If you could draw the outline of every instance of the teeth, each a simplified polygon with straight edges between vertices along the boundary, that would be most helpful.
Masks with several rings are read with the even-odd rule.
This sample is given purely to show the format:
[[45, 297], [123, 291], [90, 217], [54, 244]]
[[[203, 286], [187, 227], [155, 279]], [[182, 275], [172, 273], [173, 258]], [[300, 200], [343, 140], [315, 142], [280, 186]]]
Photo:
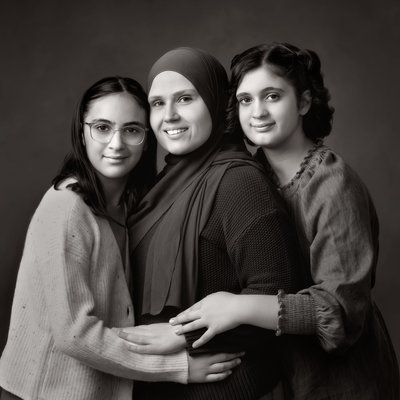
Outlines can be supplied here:
[[186, 131], [187, 128], [179, 128], [181, 129], [166, 130], [165, 132], [169, 135], [176, 135], [185, 131]]

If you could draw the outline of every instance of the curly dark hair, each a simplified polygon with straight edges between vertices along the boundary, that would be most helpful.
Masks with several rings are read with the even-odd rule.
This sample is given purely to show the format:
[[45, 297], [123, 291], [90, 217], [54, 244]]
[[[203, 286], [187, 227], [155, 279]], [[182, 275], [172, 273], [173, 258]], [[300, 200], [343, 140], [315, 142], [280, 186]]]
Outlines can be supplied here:
[[227, 129], [229, 133], [236, 135], [242, 135], [238, 114], [238, 102], [236, 98], [236, 91], [245, 74], [262, 66], [268, 66], [277, 75], [289, 81], [294, 88], [298, 102], [304, 92], [308, 90], [311, 96], [311, 105], [309, 111], [303, 117], [303, 129], [306, 137], [315, 142], [331, 133], [334, 108], [329, 105], [330, 95], [328, 90], [324, 85], [320, 58], [313, 50], [301, 49], [291, 44], [274, 42], [272, 43], [255, 46], [237, 55], [232, 59], [230, 85], [229, 102], [227, 112]]
[[[56, 190], [60, 183], [67, 178], [72, 177], [76, 179], [76, 183], [68, 185], [70, 189], [80, 194], [85, 202], [95, 214], [107, 217], [105, 197], [101, 182], [97, 176], [94, 168], [88, 158], [82, 137], [84, 120], [92, 101], [111, 94], [120, 93], [129, 93], [146, 112], [146, 125], [149, 126], [149, 105], [147, 101], [147, 96], [140, 84], [134, 79], [115, 76], [104, 78], [96, 82], [85, 91], [77, 105], [74, 112], [71, 129], [72, 150], [65, 158], [58, 174], [52, 182]], [[132, 205], [155, 177], [156, 173], [155, 163], [156, 155], [156, 140], [151, 129], [146, 136], [146, 146], [141, 159], [130, 174], [123, 197]]]

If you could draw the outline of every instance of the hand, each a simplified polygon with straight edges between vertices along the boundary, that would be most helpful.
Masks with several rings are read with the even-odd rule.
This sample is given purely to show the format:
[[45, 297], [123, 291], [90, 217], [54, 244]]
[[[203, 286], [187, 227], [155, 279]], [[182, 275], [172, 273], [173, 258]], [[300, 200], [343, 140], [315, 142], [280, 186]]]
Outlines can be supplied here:
[[240, 357], [244, 355], [244, 353], [219, 353], [217, 354], [207, 354], [193, 357], [189, 355], [189, 383], [199, 383], [214, 382], [222, 380], [228, 377], [232, 372], [231, 370], [241, 363]]
[[167, 323], [156, 323], [158, 324], [143, 325], [132, 327], [122, 328], [118, 330], [118, 335], [122, 338], [127, 341], [126, 344], [129, 350], [136, 353], [145, 354], [155, 354], [159, 355], [175, 353], [186, 347], [186, 341], [184, 336], [178, 336], [175, 332], [176, 328]]
[[202, 328], [208, 328], [206, 332], [197, 340], [193, 344], [194, 349], [206, 343], [216, 335], [220, 333], [234, 328], [242, 323], [237, 318], [237, 312], [240, 302], [236, 301], [238, 296], [231, 293], [223, 292], [216, 292], [206, 297], [178, 315], [170, 320], [170, 324], [174, 326], [181, 324], [186, 324], [180, 327], [177, 327], [175, 332], [179, 335], [185, 333]]

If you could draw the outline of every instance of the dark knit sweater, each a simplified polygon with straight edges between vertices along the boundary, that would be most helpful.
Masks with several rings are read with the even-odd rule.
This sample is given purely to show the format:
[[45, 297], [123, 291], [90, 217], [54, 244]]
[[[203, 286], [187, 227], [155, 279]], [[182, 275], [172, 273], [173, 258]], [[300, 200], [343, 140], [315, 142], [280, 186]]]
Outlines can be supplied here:
[[[278, 290], [283, 288], [289, 292], [295, 291], [298, 286], [296, 263], [296, 247], [285, 211], [281, 207], [264, 175], [255, 168], [248, 166], [241, 166], [227, 170], [219, 187], [215, 200], [215, 205], [205, 228], [199, 237], [199, 270], [197, 300], [213, 292], [220, 291], [248, 294], [277, 294]], [[188, 350], [193, 357], [200, 352], [229, 351], [247, 351], [239, 367], [235, 368], [231, 376], [224, 381], [210, 384], [138, 383], [134, 386], [134, 399], [191, 399], [246, 400], [255, 399], [270, 391], [279, 379], [279, 347], [283, 339], [275, 336], [273, 332], [249, 326], [241, 326], [215, 338], [200, 349], [192, 349], [191, 344], [203, 332], [197, 331], [187, 335]], [[141, 315], [141, 300], [144, 294], [142, 289], [145, 271], [140, 270], [146, 251], [146, 237], [134, 252], [133, 263], [135, 267], [133, 282], [135, 286], [133, 291], [138, 324], [166, 321], [180, 310], [174, 309], [164, 309], [159, 316]]]

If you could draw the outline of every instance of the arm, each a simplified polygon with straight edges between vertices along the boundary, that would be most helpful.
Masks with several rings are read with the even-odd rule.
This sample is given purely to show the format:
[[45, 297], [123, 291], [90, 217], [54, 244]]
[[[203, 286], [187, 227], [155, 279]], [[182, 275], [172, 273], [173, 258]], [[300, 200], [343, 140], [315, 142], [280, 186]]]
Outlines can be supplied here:
[[197, 348], [203, 345], [217, 335], [228, 330], [235, 328], [243, 324], [255, 326], [266, 329], [273, 330], [277, 329], [279, 305], [277, 296], [269, 295], [237, 295], [226, 292], [217, 292], [207, 296], [189, 308], [170, 320], [170, 324], [176, 327], [175, 332], [179, 335], [203, 328], [207, 328], [203, 335], [193, 343], [193, 347]]
[[[157, 323], [149, 325], [143, 325], [118, 329], [114, 328], [120, 337], [126, 340], [127, 349], [133, 352], [143, 354], [170, 354], [181, 350], [186, 347], [186, 342], [184, 336], [178, 336], [175, 332], [175, 328], [166, 323]], [[242, 357], [245, 353], [219, 353], [217, 354], [207, 354], [194, 357], [189, 356], [189, 382], [195, 382], [199, 383], [206, 382], [215, 382], [224, 379], [231, 374], [233, 368], [239, 365]]]
[[100, 244], [99, 238], [100, 232], [94, 217], [86, 206], [72, 193], [66, 190], [54, 193], [39, 212], [35, 221], [36, 230], [33, 234], [38, 256], [39, 277], [42, 286], [48, 322], [56, 349], [90, 367], [107, 373], [130, 379], [160, 381], [170, 380], [185, 383], [188, 377], [188, 361], [186, 352], [182, 351], [176, 354], [164, 356], [135, 354], [127, 351], [125, 341], [109, 328], [105, 324], [98, 316], [98, 311], [92, 291], [93, 279], [93, 258]]
[[295, 334], [309, 334], [316, 335], [322, 347], [327, 351], [344, 351], [357, 341], [363, 330], [365, 319], [371, 304], [371, 288], [374, 284], [376, 264], [378, 252], [378, 223], [375, 211], [366, 188], [355, 173], [344, 164], [342, 160], [331, 153], [318, 167], [314, 175], [301, 192], [296, 213], [300, 225], [304, 225], [304, 236], [310, 244], [309, 251], [310, 271], [314, 284], [297, 294], [281, 295], [282, 316], [279, 327], [282, 333]]

